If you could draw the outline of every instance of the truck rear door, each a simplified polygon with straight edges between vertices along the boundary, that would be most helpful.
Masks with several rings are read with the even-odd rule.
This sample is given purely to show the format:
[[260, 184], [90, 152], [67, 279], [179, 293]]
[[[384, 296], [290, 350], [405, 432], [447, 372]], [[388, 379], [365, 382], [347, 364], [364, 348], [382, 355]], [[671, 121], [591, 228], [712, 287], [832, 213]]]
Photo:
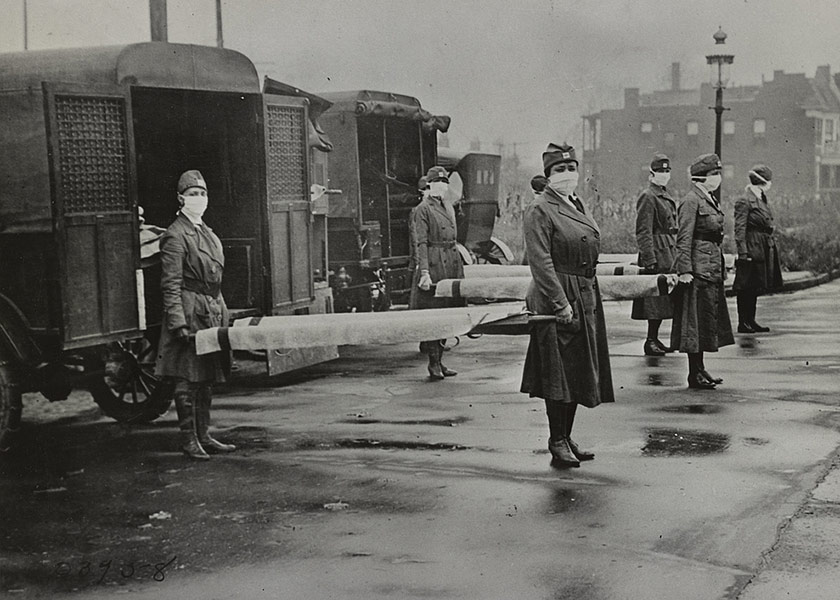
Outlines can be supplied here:
[[312, 224], [308, 162], [308, 125], [307, 100], [301, 98], [264, 94], [264, 125], [266, 172], [266, 191], [269, 234], [271, 282], [273, 313], [286, 312], [295, 307], [309, 305], [314, 297], [314, 286], [310, 240]]
[[44, 90], [54, 224], [58, 245], [63, 343], [65, 349], [96, 345], [112, 340], [139, 336], [145, 327], [142, 303], [142, 274], [139, 270], [139, 226], [137, 214], [135, 162], [129, 89], [116, 86], [86, 86], [44, 83]]

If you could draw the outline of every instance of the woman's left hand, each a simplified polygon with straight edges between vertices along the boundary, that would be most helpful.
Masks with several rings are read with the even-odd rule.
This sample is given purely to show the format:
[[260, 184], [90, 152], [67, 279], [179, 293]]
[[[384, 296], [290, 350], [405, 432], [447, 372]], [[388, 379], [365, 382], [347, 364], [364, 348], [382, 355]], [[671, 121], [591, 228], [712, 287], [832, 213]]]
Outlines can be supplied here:
[[564, 324], [568, 324], [572, 322], [574, 314], [570, 303], [562, 309], [556, 311], [555, 315], [559, 323]]

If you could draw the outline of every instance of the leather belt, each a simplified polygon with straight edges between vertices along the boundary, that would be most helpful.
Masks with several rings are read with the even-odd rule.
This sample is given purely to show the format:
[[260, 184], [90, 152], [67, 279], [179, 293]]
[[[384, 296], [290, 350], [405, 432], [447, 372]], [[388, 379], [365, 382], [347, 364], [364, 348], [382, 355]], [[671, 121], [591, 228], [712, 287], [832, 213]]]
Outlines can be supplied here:
[[193, 292], [217, 298], [221, 294], [220, 283], [206, 283], [195, 279], [183, 278], [182, 288]]
[[721, 244], [724, 236], [722, 232], [694, 232], [694, 239], [712, 242], [717, 244]]

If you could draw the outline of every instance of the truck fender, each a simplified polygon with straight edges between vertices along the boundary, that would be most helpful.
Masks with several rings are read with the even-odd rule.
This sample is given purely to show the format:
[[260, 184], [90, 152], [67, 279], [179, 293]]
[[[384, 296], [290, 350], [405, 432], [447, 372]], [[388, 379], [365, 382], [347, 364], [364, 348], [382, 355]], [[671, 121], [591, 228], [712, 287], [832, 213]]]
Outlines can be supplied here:
[[456, 242], [456, 247], [461, 257], [463, 265], [471, 265], [475, 262], [472, 254], [466, 247], [461, 244]]
[[506, 260], [510, 263], [514, 263], [514, 257], [513, 253], [505, 242], [495, 236], [491, 236], [490, 241], [494, 244], [500, 249], [504, 256]]
[[0, 293], [0, 355], [18, 364], [32, 366], [38, 365], [42, 360], [42, 351], [31, 335], [31, 329], [25, 316], [11, 300], [4, 295]]

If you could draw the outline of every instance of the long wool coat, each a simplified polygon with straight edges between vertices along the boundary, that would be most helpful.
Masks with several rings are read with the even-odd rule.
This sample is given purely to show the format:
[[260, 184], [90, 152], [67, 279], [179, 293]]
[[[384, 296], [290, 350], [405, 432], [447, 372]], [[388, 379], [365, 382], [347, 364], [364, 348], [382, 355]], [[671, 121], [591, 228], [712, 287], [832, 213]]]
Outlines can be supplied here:
[[738, 291], [751, 291], [757, 294], [782, 288], [781, 266], [774, 237], [774, 220], [765, 193], [752, 186], [748, 186], [743, 195], [736, 200], [734, 211], [734, 233], [739, 258], [750, 257], [750, 261], [739, 260], [736, 264], [736, 275], [733, 288]]
[[434, 290], [424, 291], [417, 288], [422, 270], [428, 270], [433, 284], [443, 279], [459, 279], [464, 277], [463, 265], [460, 254], [456, 248], [457, 238], [457, 230], [454, 209], [438, 199], [429, 196], [412, 210], [410, 227], [416, 266], [413, 276], [410, 297], [410, 308], [415, 309], [448, 307], [463, 304], [459, 299], [434, 298]]
[[172, 377], [184, 379], [191, 382], [208, 382], [224, 380], [229, 363], [229, 354], [221, 352], [208, 355], [198, 356], [193, 343], [186, 343], [174, 337], [174, 332], [184, 326], [192, 333], [208, 328], [228, 325], [228, 310], [220, 290], [224, 265], [223, 245], [210, 228], [203, 224], [198, 229], [183, 213], [179, 215], [160, 240], [161, 264], [162, 268], [161, 287], [164, 314], [155, 373], [161, 377]]
[[[672, 273], [676, 246], [677, 220], [677, 205], [665, 188], [651, 182], [647, 190], [642, 193], [637, 201], [636, 238], [639, 251], [638, 266], [648, 268], [655, 266], [655, 273]], [[631, 315], [632, 319], [671, 319], [673, 312], [671, 298], [667, 296], [652, 296], [633, 300]]]
[[675, 272], [679, 274], [691, 273], [694, 277], [692, 284], [680, 284], [675, 291], [674, 319], [671, 331], [671, 346], [677, 348], [680, 352], [693, 353], [704, 351], [716, 351], [720, 347], [733, 344], [734, 339], [724, 293], [725, 266], [721, 243], [703, 237], [722, 236], [724, 225], [724, 214], [712, 197], [696, 186], [681, 200], [678, 209], [678, 225]]
[[548, 188], [526, 211], [524, 225], [526, 254], [533, 279], [526, 297], [526, 307], [535, 314], [550, 315], [570, 304], [579, 324], [578, 331], [570, 331], [552, 322], [534, 324], [526, 357], [521, 388], [521, 392], [553, 402], [572, 403], [593, 407], [603, 402], [614, 402], [614, 396], [605, 322], [601, 298], [594, 272], [600, 249], [600, 230], [593, 219], [572, 207], [553, 191]]

